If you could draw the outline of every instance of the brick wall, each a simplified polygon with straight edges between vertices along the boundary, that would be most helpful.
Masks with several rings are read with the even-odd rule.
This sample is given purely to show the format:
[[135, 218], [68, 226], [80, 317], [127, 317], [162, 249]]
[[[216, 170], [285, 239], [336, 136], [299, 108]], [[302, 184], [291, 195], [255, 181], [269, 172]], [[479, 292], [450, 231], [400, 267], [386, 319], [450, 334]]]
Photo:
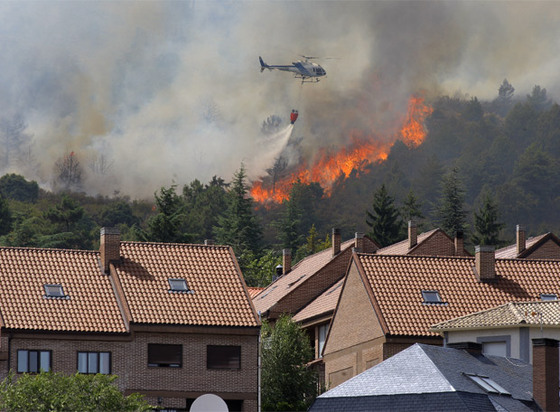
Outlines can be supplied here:
[[536, 259], [560, 259], [560, 246], [552, 240], [548, 240], [542, 245], [529, 255], [525, 258]]
[[[159, 397], [162, 402], [158, 404], [170, 408], [186, 408], [186, 398], [195, 398], [206, 393], [213, 393], [225, 399], [243, 399], [244, 410], [256, 410], [258, 386], [258, 336], [254, 334], [231, 334], [148, 332], [136, 332], [129, 336], [113, 337], [106, 336], [82, 337], [75, 335], [59, 335], [17, 334], [12, 337], [10, 352], [10, 368], [15, 371], [17, 367], [17, 349], [38, 350], [52, 350], [51, 364], [53, 372], [75, 373], [77, 369], [77, 351], [111, 352], [112, 373], [118, 376], [116, 383], [124, 393], [138, 392], [144, 394], [149, 402], [157, 406]], [[206, 345], [228, 345], [241, 346], [241, 368], [237, 370], [209, 370], [206, 366]], [[149, 367], [147, 360], [148, 343], [181, 344], [183, 348], [182, 367], [178, 368], [162, 367]], [[3, 369], [0, 362], [0, 378], [4, 379], [8, 370], [7, 364]]]
[[455, 255], [455, 248], [454, 241], [447, 237], [444, 233], [437, 231], [430, 237], [422, 242], [411, 254], [414, 255], [437, 256], [451, 256]]

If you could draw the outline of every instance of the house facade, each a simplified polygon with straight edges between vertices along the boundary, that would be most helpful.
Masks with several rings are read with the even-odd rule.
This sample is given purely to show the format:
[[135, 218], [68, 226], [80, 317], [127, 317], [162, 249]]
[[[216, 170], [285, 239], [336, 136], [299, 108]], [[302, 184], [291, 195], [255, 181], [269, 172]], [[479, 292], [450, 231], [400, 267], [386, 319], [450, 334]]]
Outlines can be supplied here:
[[533, 363], [532, 340], [542, 338], [560, 340], [560, 300], [541, 300], [526, 302], [512, 302], [485, 310], [445, 321], [432, 326], [430, 330], [439, 333], [444, 339], [443, 344], [446, 346], [461, 342], [475, 342], [482, 345], [482, 352], [486, 354], [520, 359], [528, 363]]
[[10, 369], [17, 374], [37, 372], [41, 369], [66, 373], [105, 373], [118, 375], [117, 384], [125, 394], [136, 392], [144, 395], [151, 404], [170, 409], [187, 410], [197, 397], [210, 393], [221, 397], [231, 410], [253, 411], [258, 409], [258, 340], [260, 324], [232, 250], [228, 247], [218, 246], [121, 242], [119, 232], [108, 227], [101, 230], [100, 252], [19, 248], [0, 248], [0, 277], [3, 286], [0, 291], [0, 377], [5, 377]]
[[440, 334], [430, 330], [431, 326], [443, 321], [511, 302], [535, 301], [541, 299], [541, 295], [560, 294], [558, 279], [560, 271], [560, 261], [521, 259], [495, 259], [493, 247], [478, 246], [475, 257], [413, 256], [390, 256], [354, 253], [350, 267], [344, 281], [329, 333], [323, 351], [326, 385], [332, 388], [416, 343], [443, 345], [443, 340]]
[[557, 236], [550, 232], [529, 238], [523, 225], [516, 225], [516, 243], [499, 249], [496, 252], [496, 258], [518, 258], [541, 259], [560, 259], [560, 240]]

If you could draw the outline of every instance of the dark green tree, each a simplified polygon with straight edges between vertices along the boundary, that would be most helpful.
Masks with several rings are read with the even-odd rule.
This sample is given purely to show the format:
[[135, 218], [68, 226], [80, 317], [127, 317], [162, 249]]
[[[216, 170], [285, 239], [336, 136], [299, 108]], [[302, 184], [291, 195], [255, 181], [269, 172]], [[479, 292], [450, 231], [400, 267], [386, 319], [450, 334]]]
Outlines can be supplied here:
[[438, 221], [442, 229], [449, 235], [454, 236], [457, 231], [465, 232], [467, 227], [465, 205], [465, 191], [459, 176], [459, 172], [457, 168], [453, 168], [450, 172], [445, 175], [442, 182], [442, 191], [437, 210]]
[[0, 408], [4, 411], [10, 412], [21, 411], [82, 411], [86, 412], [111, 411], [133, 411], [137, 412], [153, 410], [153, 406], [149, 405], [140, 394], [132, 394], [125, 397], [113, 383], [118, 377], [113, 375], [91, 374], [83, 374], [67, 375], [49, 372], [42, 372], [38, 374], [24, 374], [16, 379], [11, 373], [0, 383]]
[[293, 322], [290, 316], [284, 315], [279, 318], [273, 326], [264, 320], [261, 331], [262, 341], [262, 390], [263, 410], [270, 411], [282, 411], [307, 410], [317, 395], [317, 376], [313, 371], [306, 367], [306, 363], [313, 359], [312, 349], [310, 345], [309, 338], [297, 323]]
[[224, 212], [218, 219], [218, 223], [213, 230], [216, 236], [216, 240], [221, 244], [230, 245], [239, 258], [246, 250], [258, 255], [261, 248], [262, 229], [254, 213], [253, 199], [249, 196], [245, 169], [242, 164], [241, 167], [235, 174], [229, 190], [226, 197], [227, 206]]
[[495, 101], [496, 109], [497, 113], [501, 115], [501, 116], [505, 116], [511, 108], [513, 104], [513, 100], [515, 89], [508, 81], [507, 79], [504, 79], [498, 90], [498, 96]]
[[139, 218], [134, 215], [131, 204], [123, 200], [119, 200], [106, 206], [99, 215], [99, 224], [103, 227], [113, 227], [122, 224], [129, 226], [138, 225], [140, 222]]
[[506, 226], [501, 222], [499, 220], [499, 214], [498, 207], [492, 196], [488, 192], [484, 196], [483, 203], [479, 210], [474, 212], [474, 226], [475, 232], [472, 237], [473, 244], [478, 245], [490, 245], [498, 247], [504, 243], [500, 240], [500, 231]]
[[417, 221], [423, 219], [424, 216], [421, 210], [421, 204], [415, 195], [412, 188], [408, 193], [406, 198], [401, 208], [401, 216], [404, 221], [407, 222], [411, 220]]
[[547, 97], [547, 93], [546, 89], [539, 86], [535, 85], [530, 95], [527, 95], [527, 101], [537, 112], [541, 112], [549, 109], [553, 102]]
[[34, 203], [37, 201], [39, 193], [39, 187], [36, 181], [28, 182], [23, 176], [12, 173], [13, 174], [6, 174], [0, 178], [0, 194], [6, 198], [23, 202], [30, 202]]
[[388, 193], [384, 183], [374, 194], [374, 198], [372, 207], [372, 211], [366, 211], [366, 223], [371, 229], [368, 235], [381, 246], [387, 246], [400, 240], [401, 234], [402, 221], [400, 217], [398, 209], [394, 206], [394, 199]]
[[94, 227], [93, 222], [85, 212], [84, 208], [76, 201], [64, 193], [59, 203], [54, 206], [49, 208], [42, 216], [52, 224], [49, 229], [37, 236], [38, 247], [55, 248], [88, 249], [92, 247], [91, 239], [89, 233]]
[[314, 224], [309, 230], [308, 235], [304, 244], [298, 248], [295, 257], [296, 262], [308, 256], [316, 253], [323, 250], [331, 247], [331, 241], [329, 235], [327, 234], [324, 240], [318, 239], [320, 238]]
[[269, 249], [263, 251], [260, 257], [253, 257], [251, 260], [249, 255], [244, 257], [245, 264], [243, 270], [243, 274], [246, 284], [253, 287], [264, 287], [268, 285], [272, 282], [272, 278], [276, 271], [277, 266], [282, 263], [282, 259], [276, 251]]
[[181, 243], [188, 242], [191, 236], [185, 232], [185, 227], [186, 217], [184, 204], [180, 196], [176, 194], [174, 184], [170, 188], [161, 187], [159, 195], [155, 192], [156, 211], [157, 213], [149, 218], [147, 224], [147, 229], [140, 234], [143, 240], [155, 242], [174, 243]]
[[83, 207], [79, 205], [79, 203], [73, 200], [67, 195], [63, 195], [59, 204], [49, 208], [45, 214], [45, 217], [54, 224], [59, 224], [62, 230], [58, 231], [70, 232], [72, 227], [83, 217], [85, 212]]
[[0, 197], [0, 236], [6, 234], [10, 232], [12, 227], [12, 214], [9, 207], [8, 202], [1, 194]]

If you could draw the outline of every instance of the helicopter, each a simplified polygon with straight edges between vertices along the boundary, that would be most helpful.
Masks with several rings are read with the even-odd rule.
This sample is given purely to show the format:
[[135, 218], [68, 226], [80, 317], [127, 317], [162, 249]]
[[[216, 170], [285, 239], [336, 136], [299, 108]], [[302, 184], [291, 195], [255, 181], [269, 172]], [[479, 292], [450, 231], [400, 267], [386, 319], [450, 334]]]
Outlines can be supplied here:
[[318, 64], [310, 62], [309, 60], [318, 58], [316, 57], [306, 56], [302, 56], [305, 60], [303, 61], [299, 60], [295, 62], [292, 62], [292, 65], [269, 65], [264, 62], [260, 55], [259, 59], [261, 67], [261, 72], [265, 69], [273, 70], [274, 69], [282, 71], [286, 71], [295, 73], [295, 78], [302, 79], [302, 83], [315, 83], [319, 82], [320, 78], [326, 75], [326, 71]]

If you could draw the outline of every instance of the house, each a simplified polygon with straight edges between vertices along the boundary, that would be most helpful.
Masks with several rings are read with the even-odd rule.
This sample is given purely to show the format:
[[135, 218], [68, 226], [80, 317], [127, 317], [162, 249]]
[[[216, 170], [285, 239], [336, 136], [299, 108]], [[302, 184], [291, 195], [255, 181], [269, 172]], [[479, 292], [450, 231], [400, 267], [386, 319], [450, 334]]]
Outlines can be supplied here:
[[332, 388], [416, 343], [443, 345], [443, 340], [440, 334], [430, 330], [431, 326], [443, 321], [511, 302], [536, 301], [545, 295], [560, 294], [560, 261], [523, 259], [495, 259], [493, 246], [478, 246], [474, 257], [440, 256], [393, 256], [372, 254], [354, 253], [340, 295], [323, 351], [325, 365], [326, 385]]
[[41, 369], [66, 373], [108, 373], [118, 375], [117, 385], [126, 394], [137, 392], [143, 394], [150, 403], [169, 409], [186, 410], [200, 395], [213, 394], [223, 399], [231, 410], [253, 411], [258, 409], [258, 344], [260, 323], [232, 250], [224, 246], [121, 242], [119, 231], [112, 228], [102, 228], [99, 251], [86, 251], [0, 247], [0, 377], [5, 377], [10, 369], [18, 375], [25, 372], [34, 373]]
[[442, 230], [438, 228], [419, 234], [417, 232], [417, 224], [413, 221], [408, 221], [408, 237], [404, 240], [377, 250], [375, 253], [383, 255], [415, 255], [438, 256], [472, 256], [464, 247], [464, 237], [462, 232], [456, 233], [455, 238], [451, 238]]
[[497, 250], [496, 255], [497, 258], [519, 258], [542, 259], [560, 259], [560, 239], [552, 233], [548, 233], [533, 237], [527, 238], [526, 231], [522, 225], [517, 225], [516, 230], [516, 243]]
[[292, 268], [290, 250], [286, 248], [283, 252], [282, 274], [261, 292], [253, 298], [254, 307], [262, 317], [272, 321], [284, 314], [294, 315], [300, 310], [344, 277], [352, 252], [353, 248], [370, 253], [375, 251], [378, 247], [377, 243], [360, 233], [356, 233], [355, 238], [342, 243], [339, 229], [332, 229], [332, 247], [314, 254], [303, 259]]
[[383, 410], [401, 411], [418, 410], [480, 411], [517, 411], [558, 410], [558, 341], [546, 339], [533, 340], [537, 362], [533, 367], [521, 360], [482, 354], [480, 344], [458, 344], [456, 348], [419, 344], [414, 345], [319, 396], [311, 407], [309, 411], [360, 411]]
[[513, 302], [445, 321], [432, 326], [430, 330], [443, 336], [445, 345], [453, 344], [459, 342], [476, 342], [481, 344], [483, 353], [492, 355], [517, 358], [531, 364], [533, 359], [531, 340], [541, 338], [560, 340], [560, 304], [555, 295], [543, 295], [540, 299], [555, 299], [549, 300], [522, 302]]
[[[408, 227], [408, 238], [402, 241], [386, 247], [375, 250], [374, 254], [431, 255], [456, 256], [471, 256], [464, 248], [463, 236], [460, 232], [453, 240], [439, 228], [417, 235], [417, 226], [415, 222], [409, 220]], [[308, 331], [314, 342], [315, 358], [320, 360], [328, 329], [340, 294], [343, 279], [341, 279], [300, 310], [293, 316], [293, 320], [300, 323], [304, 329]]]

